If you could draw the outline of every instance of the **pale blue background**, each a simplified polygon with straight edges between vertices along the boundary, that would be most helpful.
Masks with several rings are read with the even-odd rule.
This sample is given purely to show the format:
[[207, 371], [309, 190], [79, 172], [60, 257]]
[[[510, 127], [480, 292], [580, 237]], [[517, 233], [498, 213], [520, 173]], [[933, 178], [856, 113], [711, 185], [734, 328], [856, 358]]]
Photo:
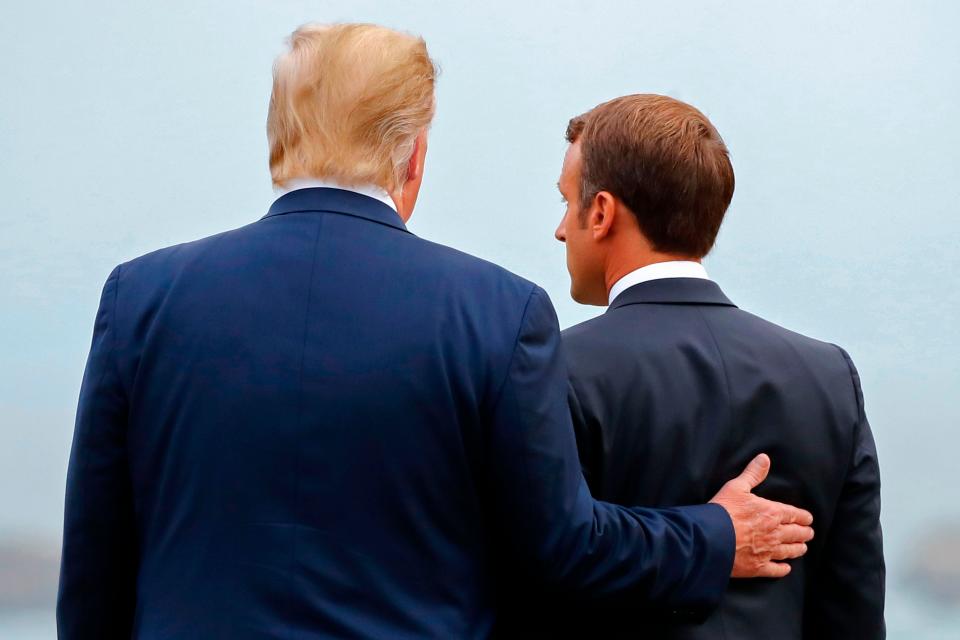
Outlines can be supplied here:
[[[955, 461], [960, 423], [958, 311], [960, 148], [960, 9], [947, 2], [734, 2], [380, 2], [4, 2], [0, 31], [0, 328], [0, 539], [58, 545], [64, 476], [75, 404], [100, 289], [112, 266], [150, 250], [244, 224], [263, 215], [271, 200], [264, 127], [272, 61], [292, 28], [306, 21], [372, 21], [420, 33], [443, 70], [423, 192], [411, 226], [416, 233], [498, 262], [546, 287], [565, 327], [600, 312], [569, 301], [562, 248], [551, 236], [562, 209], [555, 188], [567, 119], [603, 100], [634, 91], [665, 93], [697, 105], [712, 119], [728, 143], [737, 175], [736, 195], [708, 269], [739, 305], [802, 332], [846, 346], [859, 366], [884, 473], [884, 521], [889, 562], [888, 619], [892, 638], [946, 637], [960, 621], [957, 612], [927, 602], [903, 577], [918, 535], [960, 517]], [[44, 638], [53, 636], [50, 608], [0, 615], [0, 637]]]

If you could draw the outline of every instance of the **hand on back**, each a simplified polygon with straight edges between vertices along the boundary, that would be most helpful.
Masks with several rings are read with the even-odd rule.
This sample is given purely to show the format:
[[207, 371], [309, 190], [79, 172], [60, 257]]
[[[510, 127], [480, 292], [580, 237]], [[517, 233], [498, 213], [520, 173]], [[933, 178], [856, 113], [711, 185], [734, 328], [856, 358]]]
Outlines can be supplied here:
[[756, 496], [751, 491], [768, 476], [771, 463], [767, 454], [759, 454], [747, 466], [739, 476], [727, 482], [710, 502], [723, 506], [730, 516], [734, 526], [736, 541], [736, 552], [731, 576], [735, 578], [780, 578], [790, 574], [791, 566], [783, 561], [803, 556], [807, 551], [806, 543], [813, 538], [812, 514], [802, 509]]

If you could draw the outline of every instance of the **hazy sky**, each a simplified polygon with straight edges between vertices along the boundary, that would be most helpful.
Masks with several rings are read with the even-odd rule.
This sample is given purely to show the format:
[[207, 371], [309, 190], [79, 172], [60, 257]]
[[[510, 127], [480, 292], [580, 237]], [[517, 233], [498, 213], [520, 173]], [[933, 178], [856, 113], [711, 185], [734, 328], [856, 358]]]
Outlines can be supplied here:
[[960, 247], [960, 126], [960, 12], [956, 3], [771, 2], [353, 2], [158, 2], [7, 3], [0, 26], [0, 149], [0, 273], [0, 422], [0, 534], [58, 536], [64, 476], [76, 399], [100, 289], [112, 266], [160, 246], [186, 241], [258, 219], [272, 202], [264, 128], [272, 62], [292, 28], [307, 21], [372, 21], [422, 34], [442, 70], [423, 192], [410, 228], [416, 233], [500, 263], [546, 287], [565, 327], [601, 311], [570, 302], [562, 247], [551, 236], [562, 210], [556, 187], [568, 118], [618, 94], [661, 92], [695, 104], [713, 120], [730, 147], [737, 178], [736, 195], [708, 269], [737, 304], [796, 330], [846, 346], [859, 367], [884, 475], [884, 520], [891, 566], [902, 564], [915, 533], [943, 519], [960, 518], [954, 456], [960, 441], [960, 339], [958, 335]]

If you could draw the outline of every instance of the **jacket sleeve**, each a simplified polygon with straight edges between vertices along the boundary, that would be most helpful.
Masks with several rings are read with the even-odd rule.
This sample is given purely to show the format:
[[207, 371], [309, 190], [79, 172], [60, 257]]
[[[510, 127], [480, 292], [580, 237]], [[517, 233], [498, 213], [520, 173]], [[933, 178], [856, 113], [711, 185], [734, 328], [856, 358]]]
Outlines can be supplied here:
[[810, 637], [825, 638], [851, 638], [876, 639], [885, 637], [884, 607], [885, 593], [885, 567], [880, 519], [880, 476], [875, 443], [865, 412], [859, 375], [849, 355], [840, 349], [850, 371], [858, 414], [847, 473], [816, 575], [816, 582], [808, 591], [809, 602], [806, 626], [811, 630]]
[[68, 471], [65, 502], [64, 531], [57, 610], [58, 637], [62, 640], [106, 640], [130, 637], [135, 600], [136, 561], [133, 507], [126, 449], [127, 402], [113, 357], [114, 315], [119, 267], [113, 271], [105, 284], [95, 322], [93, 340], [82, 382]]
[[529, 298], [508, 370], [493, 411], [488, 446], [491, 467], [492, 501], [501, 536], [511, 548], [511, 561], [526, 575], [535, 574], [544, 585], [562, 593], [582, 598], [627, 596], [646, 606], [696, 610], [717, 605], [729, 579], [735, 547], [732, 523], [722, 506], [710, 505], [661, 509], [627, 508], [593, 500], [581, 473], [566, 395], [568, 389], [566, 371], [560, 351], [560, 336], [556, 316], [546, 293], [535, 287]]

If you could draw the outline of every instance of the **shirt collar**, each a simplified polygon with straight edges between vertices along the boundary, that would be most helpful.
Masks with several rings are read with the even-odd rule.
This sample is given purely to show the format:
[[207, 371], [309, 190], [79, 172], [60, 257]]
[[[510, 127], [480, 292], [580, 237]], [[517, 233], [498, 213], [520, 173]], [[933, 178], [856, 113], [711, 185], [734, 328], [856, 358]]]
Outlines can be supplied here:
[[335, 181], [327, 179], [305, 178], [294, 178], [286, 181], [284, 187], [275, 187], [276, 196], [282, 196], [297, 190], [311, 188], [330, 188], [353, 192], [373, 198], [387, 205], [396, 212], [397, 208], [393, 200], [385, 190], [375, 185], [363, 185], [345, 186]]
[[647, 265], [637, 269], [625, 275], [615, 282], [609, 291], [608, 304], [612, 304], [617, 297], [627, 289], [643, 282], [668, 278], [693, 278], [710, 280], [706, 271], [701, 263], [690, 261], [668, 261]]

